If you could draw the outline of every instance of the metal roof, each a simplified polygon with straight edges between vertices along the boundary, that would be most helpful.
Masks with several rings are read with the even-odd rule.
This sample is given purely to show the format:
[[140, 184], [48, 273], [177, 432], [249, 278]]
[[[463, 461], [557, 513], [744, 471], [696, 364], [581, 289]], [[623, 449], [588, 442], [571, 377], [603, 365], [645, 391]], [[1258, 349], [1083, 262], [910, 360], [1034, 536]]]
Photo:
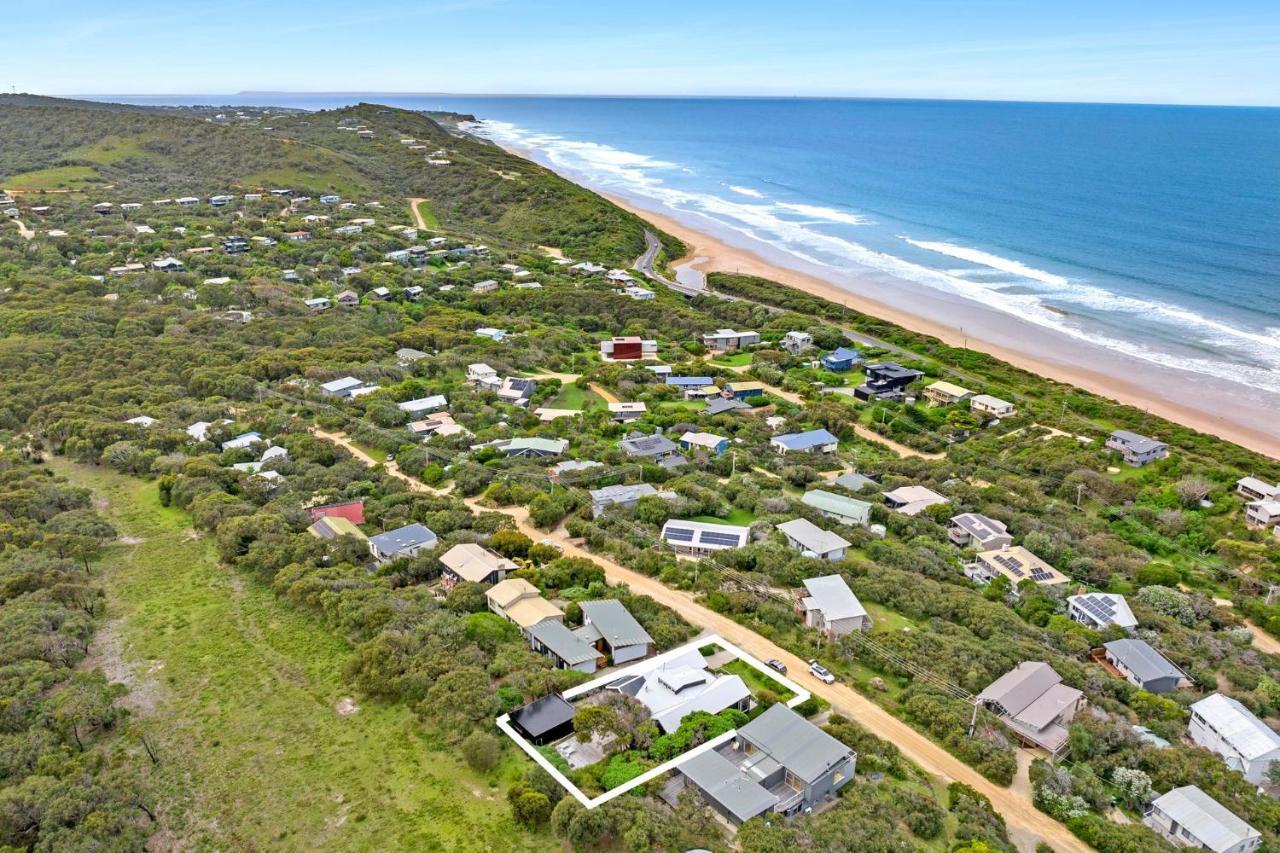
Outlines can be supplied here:
[[512, 571], [519, 567], [514, 562], [475, 543], [461, 543], [451, 548], [439, 557], [440, 561], [443, 566], [465, 581], [482, 582], [495, 571]]
[[803, 503], [820, 511], [842, 516], [851, 519], [860, 524], [865, 524], [868, 520], [871, 507], [871, 503], [822, 490], [813, 490], [804, 494], [801, 499]]
[[538, 737], [572, 721], [577, 709], [557, 693], [550, 693], [510, 713], [510, 719], [531, 736]]
[[1186, 675], [1175, 665], [1146, 642], [1139, 639], [1122, 639], [1104, 643], [1104, 648], [1143, 684], [1157, 679], [1168, 678], [1181, 679]]
[[594, 626], [611, 648], [649, 644], [653, 642], [652, 638], [621, 602], [614, 599], [584, 601], [580, 603], [584, 619]]
[[1215, 693], [1191, 705], [1192, 712], [1205, 719], [1219, 735], [1229, 745], [1246, 760], [1258, 759], [1280, 749], [1280, 736], [1238, 701], [1220, 693]]
[[805, 550], [821, 555], [849, 547], [851, 543], [834, 533], [823, 529], [804, 518], [797, 518], [777, 525], [777, 529]]
[[419, 523], [415, 523], [370, 537], [370, 544], [382, 554], [394, 554], [400, 551], [436, 541], [437, 537], [431, 530]]
[[1090, 593], [1082, 595], [1074, 595], [1067, 598], [1069, 608], [1073, 606], [1087, 614], [1103, 626], [1113, 624], [1126, 628], [1136, 627], [1138, 623], [1136, 618], [1123, 595], [1107, 593]]
[[848, 618], [866, 616], [867, 612], [840, 574], [806, 579], [802, 582], [810, 595], [802, 600], [807, 610], [820, 610], [825, 621], [830, 622]]
[[1260, 836], [1259, 832], [1193, 784], [1171, 790], [1154, 801], [1153, 807], [1190, 831], [1198, 841], [1216, 853], [1224, 853], [1246, 839]]
[[853, 753], [850, 748], [781, 703], [776, 703], [738, 730], [738, 736], [753, 744], [768, 757], [807, 783], [813, 783], [834, 766], [847, 759]]
[[551, 651], [567, 665], [571, 666], [600, 658], [601, 653], [564, 626], [562, 622], [552, 619], [547, 619], [535, 625], [530, 631], [530, 636]]
[[770, 440], [790, 450], [803, 450], [838, 443], [838, 438], [825, 429], [817, 429], [796, 433], [775, 436]]
[[740, 769], [714, 750], [707, 750], [688, 759], [679, 766], [679, 770], [691, 782], [739, 821], [744, 822], [773, 808], [779, 799], [759, 784], [752, 780]]

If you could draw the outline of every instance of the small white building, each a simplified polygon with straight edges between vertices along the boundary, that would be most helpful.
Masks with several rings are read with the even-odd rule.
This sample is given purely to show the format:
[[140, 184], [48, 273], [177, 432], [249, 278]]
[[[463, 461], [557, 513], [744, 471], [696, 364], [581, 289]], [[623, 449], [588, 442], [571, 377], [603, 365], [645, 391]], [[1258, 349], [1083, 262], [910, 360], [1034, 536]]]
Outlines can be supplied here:
[[1259, 832], [1197, 787], [1190, 785], [1173, 789], [1153, 801], [1144, 815], [1143, 823], [1175, 846], [1208, 850], [1214, 853], [1248, 853], [1260, 847], [1262, 840]]
[[1111, 625], [1115, 625], [1128, 630], [1135, 628], [1138, 624], [1137, 620], [1123, 595], [1106, 593], [1079, 594], [1067, 597], [1067, 615], [1073, 620], [1093, 630], [1101, 630]]
[[793, 355], [799, 355], [805, 351], [812, 348], [814, 346], [812, 335], [806, 332], [798, 331], [790, 331], [784, 335], [780, 343], [782, 348]]
[[856, 631], [867, 631], [872, 627], [871, 619], [864, 607], [840, 574], [806, 579], [803, 583], [807, 594], [800, 597], [797, 603], [797, 612], [803, 616], [806, 626], [822, 631], [831, 636], [846, 634]]
[[1191, 715], [1187, 734], [1194, 742], [1219, 755], [1227, 766], [1242, 773], [1249, 782], [1260, 785], [1266, 781], [1268, 767], [1280, 757], [1280, 736], [1237, 700], [1219, 693], [1215, 693], [1191, 705]]
[[996, 418], [1003, 418], [1010, 417], [1017, 413], [1013, 404], [992, 395], [980, 394], [974, 396], [969, 399], [971, 411], [986, 416]]
[[807, 556], [830, 561], [837, 561], [843, 559], [851, 543], [839, 535], [821, 528], [804, 518], [797, 518], [777, 525], [777, 530], [785, 536], [789, 546]]

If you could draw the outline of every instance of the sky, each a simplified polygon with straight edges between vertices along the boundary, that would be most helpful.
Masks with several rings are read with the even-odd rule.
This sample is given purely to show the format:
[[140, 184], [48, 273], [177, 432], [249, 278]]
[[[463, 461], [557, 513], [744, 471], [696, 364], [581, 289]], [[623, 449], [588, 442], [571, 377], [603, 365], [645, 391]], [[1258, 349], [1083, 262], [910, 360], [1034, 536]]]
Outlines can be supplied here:
[[1280, 105], [1280, 1], [1106, 0], [922, 0], [758, 2], [754, 0], [647, 0], [640, 2], [561, 0], [252, 0], [132, 0], [128, 3], [93, 0], [7, 0], [3, 5], [6, 57], [0, 75], [2, 89], [47, 94], [233, 94], [241, 91], [501, 94], [846, 96], [1217, 104]]

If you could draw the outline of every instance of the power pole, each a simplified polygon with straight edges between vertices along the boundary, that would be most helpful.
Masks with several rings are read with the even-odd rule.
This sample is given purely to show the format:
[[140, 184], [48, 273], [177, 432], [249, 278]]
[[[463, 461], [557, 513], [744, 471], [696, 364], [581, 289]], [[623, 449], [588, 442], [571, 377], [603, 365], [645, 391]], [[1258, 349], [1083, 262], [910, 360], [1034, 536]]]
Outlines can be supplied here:
[[1084, 485], [1083, 483], [1078, 484], [1076, 501], [1075, 505], [1077, 510], [1080, 510], [1081, 506], [1081, 502]]
[[968, 736], [971, 737], [974, 735], [976, 728], [976, 718], [978, 711], [978, 703], [976, 698], [973, 703], [973, 711], [971, 721], [968, 732]]

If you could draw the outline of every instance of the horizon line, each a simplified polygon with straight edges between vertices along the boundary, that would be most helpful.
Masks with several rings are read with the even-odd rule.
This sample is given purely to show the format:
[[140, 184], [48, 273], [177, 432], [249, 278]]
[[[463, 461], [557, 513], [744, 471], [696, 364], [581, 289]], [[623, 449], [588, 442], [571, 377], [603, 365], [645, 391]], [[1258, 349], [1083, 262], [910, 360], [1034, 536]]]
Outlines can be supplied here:
[[[480, 93], [421, 91], [318, 90], [242, 90], [231, 93], [83, 93], [48, 95], [54, 97], [77, 99], [114, 98], [221, 98], [278, 96], [329, 97], [436, 97], [494, 99], [505, 98], [528, 99], [553, 98], [607, 100], [701, 100], [854, 101], [987, 103], [1039, 105], [1128, 106], [1239, 109], [1280, 109], [1280, 103], [1200, 103], [1196, 102], [1053, 99], [1033, 100], [1016, 98], [849, 95], [707, 94], [652, 94], [510, 93], [491, 92]], [[232, 102], [225, 102], [219, 106], [237, 105]]]

